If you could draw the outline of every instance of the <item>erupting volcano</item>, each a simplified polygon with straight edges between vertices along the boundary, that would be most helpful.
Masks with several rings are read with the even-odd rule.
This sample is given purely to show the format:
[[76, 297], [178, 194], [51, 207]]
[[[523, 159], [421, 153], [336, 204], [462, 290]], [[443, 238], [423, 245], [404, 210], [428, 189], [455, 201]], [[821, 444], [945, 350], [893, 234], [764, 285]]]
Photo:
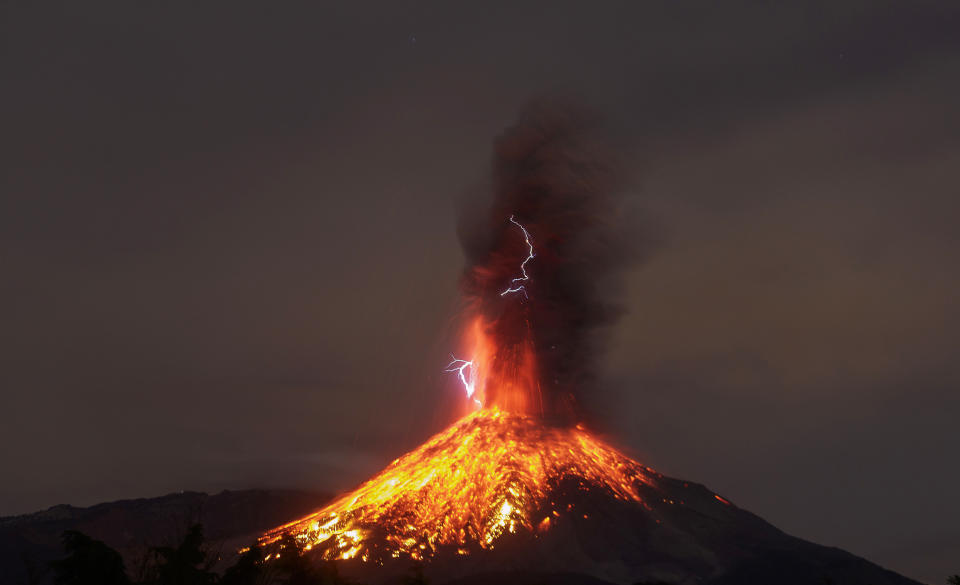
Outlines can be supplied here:
[[600, 490], [615, 498], [643, 503], [640, 486], [652, 486], [654, 473], [573, 424], [575, 387], [586, 383], [590, 354], [587, 343], [590, 330], [606, 321], [598, 287], [624, 253], [612, 245], [616, 173], [599, 141], [592, 138], [593, 122], [585, 113], [539, 105], [526, 110], [519, 123], [498, 140], [495, 151], [494, 201], [487, 212], [461, 216], [461, 235], [469, 261], [463, 280], [467, 314], [462, 340], [465, 359], [453, 356], [445, 371], [455, 376], [465, 389], [465, 407], [473, 412], [357, 489], [315, 514], [268, 533], [263, 540], [269, 544], [289, 530], [307, 547], [323, 546], [325, 556], [379, 561], [404, 555], [418, 560], [446, 548], [465, 555], [475, 548], [493, 548], [502, 533], [545, 531], [560, 513], [550, 494], [571, 478], [584, 490]]
[[461, 213], [459, 231], [468, 262], [461, 282], [465, 300], [461, 335], [445, 371], [462, 390], [462, 418], [352, 491], [312, 514], [269, 531], [259, 540], [275, 556], [291, 544], [320, 558], [345, 560], [371, 568], [425, 562], [435, 577], [446, 580], [476, 578], [496, 572], [553, 574], [546, 582], [563, 582], [562, 574], [626, 584], [649, 579], [672, 582], [746, 582], [771, 559], [817, 581], [827, 568], [855, 583], [861, 573], [875, 583], [909, 583], [842, 551], [819, 547], [788, 536], [699, 485], [665, 477], [625, 455], [580, 424], [579, 398], [592, 390], [599, 334], [620, 312], [613, 300], [622, 268], [637, 255], [643, 238], [625, 236], [621, 198], [624, 185], [613, 155], [598, 137], [596, 121], [586, 113], [541, 103], [531, 107], [495, 142], [492, 199], [482, 212], [470, 205]]

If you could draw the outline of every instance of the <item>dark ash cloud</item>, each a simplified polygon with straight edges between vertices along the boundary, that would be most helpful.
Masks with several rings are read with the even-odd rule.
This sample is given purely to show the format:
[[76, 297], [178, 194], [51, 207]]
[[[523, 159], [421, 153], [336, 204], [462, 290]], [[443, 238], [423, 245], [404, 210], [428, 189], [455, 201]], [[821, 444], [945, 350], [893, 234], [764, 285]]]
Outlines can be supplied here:
[[[613, 324], [622, 311], [620, 277], [638, 251], [642, 237], [628, 237], [626, 230], [632, 226], [624, 209], [623, 193], [626, 186], [620, 156], [605, 137], [596, 114], [583, 107], [557, 99], [543, 98], [524, 107], [516, 123], [495, 140], [493, 163], [493, 194], [488, 208], [478, 212], [475, 202], [459, 215], [459, 233], [467, 260], [462, 289], [474, 309], [482, 313], [498, 349], [489, 366], [509, 376], [520, 369], [524, 344], [532, 343], [538, 386], [546, 415], [573, 415], [577, 396], [590, 390], [594, 380], [600, 330]], [[523, 265], [527, 277], [522, 277], [520, 265], [529, 254], [528, 234], [535, 256]], [[496, 404], [498, 387], [488, 388], [488, 399]]]

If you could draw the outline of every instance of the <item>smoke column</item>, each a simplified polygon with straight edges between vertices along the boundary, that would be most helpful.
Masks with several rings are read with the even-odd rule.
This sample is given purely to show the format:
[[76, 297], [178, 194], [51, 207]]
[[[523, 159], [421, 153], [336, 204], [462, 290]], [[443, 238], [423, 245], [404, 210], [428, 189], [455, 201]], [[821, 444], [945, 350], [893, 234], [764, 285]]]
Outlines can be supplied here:
[[[495, 346], [488, 365], [487, 403], [510, 405], [503, 394], [504, 380], [531, 378], [524, 410], [562, 419], [575, 413], [576, 397], [590, 391], [594, 378], [596, 359], [600, 348], [598, 330], [613, 323], [621, 312], [615, 301], [619, 276], [636, 250], [625, 235], [622, 207], [623, 177], [612, 148], [603, 139], [596, 116], [581, 108], [542, 99], [525, 107], [515, 125], [508, 128], [494, 143], [492, 196], [483, 211], [477, 212], [476, 202], [459, 216], [459, 233], [467, 262], [461, 286], [474, 314], [479, 315], [483, 333]], [[522, 266], [526, 278], [521, 281], [521, 263], [529, 254], [527, 235], [535, 255]], [[519, 283], [524, 289], [514, 294], [502, 294]]]

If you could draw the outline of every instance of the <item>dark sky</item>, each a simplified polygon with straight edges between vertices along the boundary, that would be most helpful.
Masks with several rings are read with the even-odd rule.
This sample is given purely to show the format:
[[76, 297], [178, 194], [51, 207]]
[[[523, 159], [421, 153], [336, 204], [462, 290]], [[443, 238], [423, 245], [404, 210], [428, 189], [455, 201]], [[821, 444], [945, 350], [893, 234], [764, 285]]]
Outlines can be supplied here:
[[625, 317], [614, 330], [599, 389], [585, 404], [605, 432], [635, 456], [667, 474], [699, 481], [796, 536], [844, 548], [923, 581], [938, 582], [957, 570], [960, 546], [960, 393], [960, 271], [960, 6], [955, 2], [833, 2], [672, 2], [496, 4], [348, 3], [336, 9], [313, 2], [275, 6], [223, 3], [0, 3], [0, 470], [0, 515], [169, 492], [269, 486], [346, 489], [449, 422], [454, 383], [443, 375], [463, 258], [455, 228], [457, 205], [488, 187], [492, 142], [533, 96], [571, 94], [599, 111], [623, 139], [641, 218], [636, 232], [658, 243], [629, 276]]

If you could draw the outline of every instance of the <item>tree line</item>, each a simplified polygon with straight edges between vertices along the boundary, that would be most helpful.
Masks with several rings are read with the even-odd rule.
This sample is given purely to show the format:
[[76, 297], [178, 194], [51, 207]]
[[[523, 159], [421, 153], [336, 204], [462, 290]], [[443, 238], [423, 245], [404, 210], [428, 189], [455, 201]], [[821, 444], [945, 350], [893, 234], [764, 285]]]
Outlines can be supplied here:
[[[290, 535], [285, 535], [280, 541], [281, 555], [268, 562], [266, 550], [256, 544], [243, 551], [234, 563], [221, 574], [212, 569], [219, 558], [208, 548], [201, 524], [192, 524], [177, 546], [151, 547], [140, 569], [140, 576], [134, 580], [128, 576], [122, 556], [106, 544], [78, 531], [70, 530], [63, 532], [62, 539], [66, 557], [50, 563], [56, 585], [357, 585], [339, 575], [335, 562], [321, 559], [316, 555], [306, 555], [302, 546]], [[401, 583], [405, 585], [429, 585], [420, 567], [416, 565]], [[960, 575], [953, 575], [947, 578], [948, 585], [960, 585]], [[823, 583], [830, 584], [832, 580], [825, 578]]]
[[[136, 578], [129, 577], [122, 556], [106, 544], [78, 531], [68, 530], [61, 536], [66, 557], [50, 563], [55, 585], [355, 585], [338, 574], [337, 565], [332, 561], [323, 560], [314, 555], [306, 555], [301, 545], [290, 534], [283, 537], [278, 548], [282, 551], [278, 558], [266, 561], [267, 551], [255, 544], [241, 553], [233, 565], [226, 568], [222, 574], [213, 569], [219, 556], [212, 552], [204, 537], [202, 525], [193, 523], [177, 546], [150, 547]], [[404, 581], [408, 585], [427, 585], [420, 568], [414, 568]]]

